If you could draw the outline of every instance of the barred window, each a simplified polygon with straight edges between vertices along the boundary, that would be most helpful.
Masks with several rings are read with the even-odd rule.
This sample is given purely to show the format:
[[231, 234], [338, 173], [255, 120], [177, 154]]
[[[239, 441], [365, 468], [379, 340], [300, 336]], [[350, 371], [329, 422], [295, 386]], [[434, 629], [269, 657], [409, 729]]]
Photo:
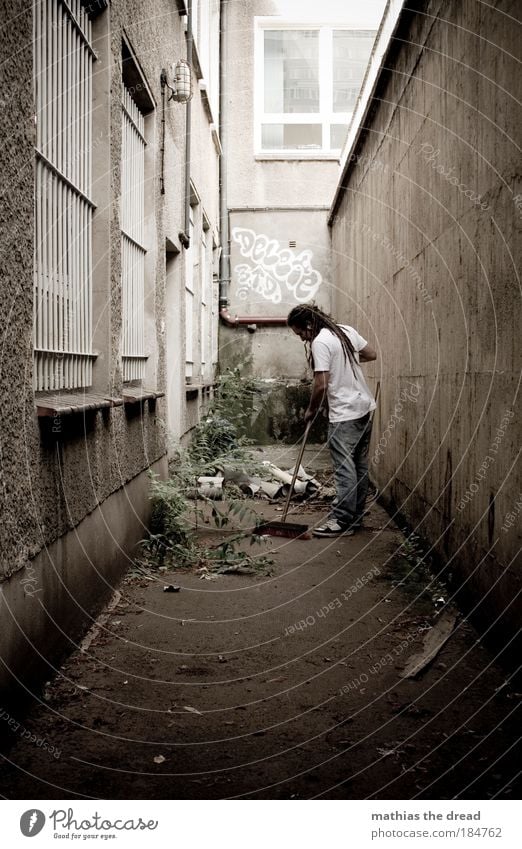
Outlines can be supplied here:
[[92, 221], [94, 206], [91, 198], [92, 157], [92, 77], [95, 55], [91, 42], [91, 24], [78, 0], [34, 0], [34, 77], [36, 120], [35, 250], [34, 299], [34, 385], [36, 390], [51, 390], [87, 387], [92, 383]]
[[122, 140], [121, 201], [122, 279], [123, 367], [123, 381], [129, 381], [143, 378], [146, 364], [144, 318], [145, 274], [145, 260], [146, 250], [144, 245], [145, 223], [145, 138], [144, 117], [124, 83], [122, 95]]

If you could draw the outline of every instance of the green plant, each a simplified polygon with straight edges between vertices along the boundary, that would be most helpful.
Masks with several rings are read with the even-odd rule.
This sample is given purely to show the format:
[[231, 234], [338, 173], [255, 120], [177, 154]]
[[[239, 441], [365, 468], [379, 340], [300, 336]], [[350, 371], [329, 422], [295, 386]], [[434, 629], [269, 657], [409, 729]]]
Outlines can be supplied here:
[[[240, 382], [238, 368], [223, 375], [218, 379], [215, 397], [208, 414], [194, 429], [190, 446], [185, 450], [179, 450], [172, 465], [170, 477], [166, 481], [151, 473], [152, 518], [150, 535], [141, 542], [142, 551], [151, 565], [159, 564], [160, 568], [180, 566], [185, 567], [203, 566], [211, 571], [225, 571], [231, 567], [243, 566], [265, 568], [272, 562], [265, 556], [254, 558], [240, 548], [247, 539], [251, 545], [261, 540], [250, 532], [259, 521], [257, 516], [241, 498], [241, 492], [235, 484], [230, 484], [228, 494], [234, 498], [225, 502], [222, 508], [208, 498], [201, 498], [203, 510], [186, 496], [189, 491], [197, 491], [197, 477], [223, 466], [247, 468], [252, 472], [257, 471], [254, 460], [248, 449], [249, 441], [237, 434], [237, 426], [224, 416], [224, 411], [237, 404], [244, 411], [246, 407], [246, 400], [253, 391], [252, 382]], [[207, 527], [212, 524], [218, 530], [227, 530], [234, 524], [239, 524], [238, 533], [213, 546], [205, 545], [197, 534], [198, 522]], [[247, 522], [248, 529], [241, 528], [241, 524]]]
[[214, 397], [212, 404], [213, 415], [226, 419], [233, 418], [239, 431], [250, 414], [250, 409], [257, 391], [256, 381], [251, 378], [242, 377], [240, 366], [223, 372], [218, 376], [215, 384]]

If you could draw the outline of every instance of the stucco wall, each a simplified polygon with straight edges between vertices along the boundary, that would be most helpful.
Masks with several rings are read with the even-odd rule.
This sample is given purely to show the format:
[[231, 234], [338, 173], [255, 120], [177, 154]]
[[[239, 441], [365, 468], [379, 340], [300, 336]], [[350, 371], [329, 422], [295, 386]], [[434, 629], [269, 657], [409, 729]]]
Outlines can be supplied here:
[[516, 525], [507, 528], [506, 517], [521, 504], [520, 484], [513, 466], [520, 436], [517, 407], [520, 366], [520, 291], [516, 268], [520, 258], [520, 160], [519, 155], [520, 121], [513, 98], [520, 99], [520, 77], [515, 59], [521, 52], [509, 15], [517, 15], [518, 4], [506, 1], [489, 4], [438, 2], [415, 3], [418, 13], [403, 12], [396, 40], [375, 93], [375, 100], [351, 160], [332, 228], [337, 317], [358, 327], [378, 350], [380, 359], [368, 371], [380, 385], [380, 398], [374, 426], [372, 472], [385, 497], [399, 509], [447, 562], [472, 603], [492, 621], [518, 628], [514, 599], [520, 588], [520, 571], [514, 560], [518, 547]]
[[[34, 138], [32, 64], [32, 19], [30, 6], [25, 14], [13, 16], [6, 7], [3, 20], [11, 22], [4, 30], [7, 73], [13, 76], [11, 95], [17, 101], [4, 109], [5, 133], [9, 141], [2, 151], [2, 178], [8, 183], [11, 200], [4, 209], [2, 325], [4, 329], [1, 380], [3, 434], [2, 449], [3, 496], [5, 501], [2, 537], [2, 573], [7, 576], [21, 567], [42, 548], [71, 528], [113, 492], [161, 456], [165, 450], [164, 432], [158, 414], [164, 404], [161, 400], [154, 410], [145, 405], [143, 416], [127, 413], [120, 406], [109, 413], [61, 420], [54, 432], [37, 420], [32, 386]], [[140, 19], [140, 3], [111, 3], [110, 27], [101, 19], [95, 24], [94, 37], [100, 52], [94, 87], [109, 74], [112, 91], [110, 119], [102, 123], [94, 157], [108, 156], [109, 170], [104, 176], [111, 186], [107, 204], [99, 206], [95, 214], [104, 218], [109, 238], [105, 246], [94, 242], [95, 260], [99, 259], [106, 276], [101, 280], [98, 268], [94, 276], [94, 316], [99, 354], [93, 383], [98, 391], [115, 396], [121, 394], [120, 341], [121, 336], [119, 198], [121, 123], [120, 89], [121, 69], [121, 36], [124, 25], [131, 31], [130, 21]], [[162, 24], [153, 20], [140, 28], [144, 70], [156, 90], [156, 75], [151, 49]], [[164, 371], [158, 358], [162, 338], [152, 349], [148, 386], [164, 389]], [[158, 267], [152, 286], [156, 299], [149, 312], [155, 322], [162, 314], [162, 276]], [[151, 230], [158, 243], [162, 237], [160, 205], [155, 203]], [[97, 203], [101, 179], [92, 188]], [[152, 191], [155, 198], [159, 195], [155, 173]], [[171, 23], [177, 23], [169, 11]]]
[[[262, 154], [255, 151], [254, 134], [256, 87], [262, 72], [255, 59], [255, 37], [256, 17], [271, 16], [303, 25], [307, 15], [301, 4], [287, 0], [248, 0], [242, 3], [227, 2], [224, 21], [227, 57], [222, 120], [226, 167], [226, 202], [228, 210], [230, 245], [223, 248], [230, 253], [230, 281], [225, 282], [229, 310], [232, 315], [285, 316], [298, 303], [313, 299], [327, 311], [331, 307], [331, 250], [327, 214], [339, 174], [338, 159]], [[259, 327], [255, 333], [249, 333], [245, 327], [233, 329], [222, 326], [220, 330], [220, 363], [222, 367], [243, 364], [244, 372], [264, 381], [302, 379], [307, 373], [302, 343], [284, 327]], [[335, 0], [326, 0], [320, 11], [314, 10], [315, 22], [344, 21], [356, 27], [377, 29], [382, 3], [372, 1], [361, 8], [347, 10], [346, 5]], [[278, 408], [277, 423], [269, 426], [265, 438], [295, 432], [294, 417], [302, 412], [301, 405], [285, 397], [281, 386], [268, 383], [265, 387], [267, 404]], [[262, 438], [261, 420], [257, 417], [254, 432], [257, 439]], [[270, 389], [276, 390], [276, 396], [270, 401]], [[289, 421], [284, 422], [285, 403]]]
[[[302, 22], [307, 16], [300, 3], [281, 0], [245, 0], [241, 3], [227, 2], [225, 32], [228, 46], [227, 75], [224, 119], [227, 142], [226, 152], [230, 161], [231, 175], [228, 185], [228, 202], [231, 209], [239, 207], [284, 207], [290, 204], [297, 207], [329, 206], [338, 175], [338, 160], [318, 159], [311, 161], [254, 157], [254, 115], [255, 75], [263, 71], [255, 66], [254, 46], [255, 16], [275, 16]], [[377, 29], [383, 4], [377, 0], [371, 0], [357, 8], [346, 8], [349, 4], [328, 0], [324, 0], [320, 10], [315, 9], [312, 16], [316, 19], [345, 21], [354, 27]]]
[[[162, 119], [160, 73], [186, 54], [186, 39], [177, 5], [169, 0], [153, 0], [145, 6], [137, 0], [114, 0], [93, 24], [93, 43], [98, 58], [94, 65], [93, 96], [93, 200], [96, 205], [93, 224], [93, 347], [97, 354], [91, 391], [118, 399], [122, 394], [121, 347], [121, 238], [120, 229], [122, 37], [131, 45], [155, 106], [146, 119], [146, 284], [144, 310], [147, 362], [144, 386], [167, 394], [157, 401], [49, 420], [37, 419], [32, 376], [34, 187], [33, 25], [31, 4], [15, 14], [11, 3], [0, 3], [4, 25], [1, 34], [4, 92], [0, 100], [3, 131], [0, 176], [1, 273], [0, 300], [1, 327], [0, 382], [1, 415], [0, 458], [1, 480], [0, 577], [14, 622], [26, 615], [27, 600], [18, 587], [29, 571], [50, 598], [58, 575], [75, 578], [75, 602], [93, 613], [106, 596], [102, 588], [121, 575], [136, 540], [142, 537], [149, 510], [146, 472], [151, 467], [164, 474], [168, 424], [172, 425], [174, 439], [180, 439], [186, 427], [184, 292], [184, 260], [178, 234], [184, 229], [185, 174], [184, 169], [186, 106], [170, 101], [165, 112], [165, 145], [164, 194], [161, 190]], [[214, 233], [218, 233], [218, 158], [195, 79], [193, 149], [195, 156], [194, 181]], [[78, 538], [91, 532], [91, 569], [84, 569], [74, 553]], [[35, 632], [36, 642], [47, 640], [43, 619]], [[13, 659], [13, 645], [2, 643], [2, 657]], [[42, 551], [56, 557], [54, 578]], [[59, 604], [48, 608], [60, 617]], [[93, 570], [99, 574], [101, 582], [92, 580]]]

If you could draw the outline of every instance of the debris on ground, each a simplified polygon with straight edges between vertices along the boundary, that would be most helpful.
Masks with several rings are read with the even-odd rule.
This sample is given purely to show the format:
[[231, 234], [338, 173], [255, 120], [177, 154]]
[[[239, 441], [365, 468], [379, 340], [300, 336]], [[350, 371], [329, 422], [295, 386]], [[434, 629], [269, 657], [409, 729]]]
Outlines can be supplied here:
[[454, 630], [457, 619], [457, 615], [448, 612], [442, 614], [433, 627], [427, 631], [423, 641], [423, 645], [421, 651], [410, 658], [404, 670], [401, 675], [402, 678], [415, 678], [430, 665], [450, 637]]

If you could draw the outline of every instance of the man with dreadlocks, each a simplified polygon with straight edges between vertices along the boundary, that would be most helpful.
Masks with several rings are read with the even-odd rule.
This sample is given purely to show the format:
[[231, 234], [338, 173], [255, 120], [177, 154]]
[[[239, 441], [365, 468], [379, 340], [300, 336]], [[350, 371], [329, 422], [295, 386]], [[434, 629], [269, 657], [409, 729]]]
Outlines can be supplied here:
[[308, 361], [315, 373], [310, 400], [305, 415], [306, 422], [314, 418], [324, 402], [328, 400], [329, 416], [328, 443], [333, 463], [336, 488], [336, 495], [328, 517], [323, 524], [312, 531], [315, 536], [330, 537], [353, 533], [361, 527], [368, 486], [368, 452], [371, 429], [371, 413], [376, 405], [362, 373], [360, 362], [375, 361], [377, 354], [353, 327], [337, 324], [314, 304], [304, 304], [293, 308], [287, 318], [287, 324], [305, 343]]

